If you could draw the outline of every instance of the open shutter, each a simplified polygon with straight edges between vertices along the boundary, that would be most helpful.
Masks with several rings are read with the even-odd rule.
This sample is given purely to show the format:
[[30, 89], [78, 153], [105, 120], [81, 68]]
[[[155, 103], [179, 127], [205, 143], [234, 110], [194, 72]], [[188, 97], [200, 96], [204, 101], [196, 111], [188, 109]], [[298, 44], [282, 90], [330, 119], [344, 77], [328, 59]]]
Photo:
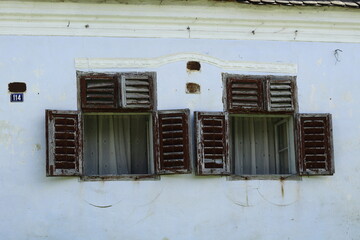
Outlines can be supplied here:
[[266, 83], [267, 101], [267, 111], [272, 112], [294, 112], [296, 107], [296, 92], [295, 77], [283, 76], [270, 76]]
[[195, 112], [196, 129], [197, 139], [196, 137], [197, 155], [197, 175], [229, 175], [230, 173], [229, 158], [228, 153], [229, 149], [228, 140], [229, 133], [228, 132], [228, 114], [223, 112]]
[[158, 111], [158, 122], [159, 144], [159, 153], [157, 166], [158, 166], [157, 172], [160, 174], [191, 173], [189, 150], [189, 112], [188, 108], [183, 110], [174, 110]]
[[117, 76], [113, 75], [97, 74], [99, 75], [92, 75], [82, 76], [80, 80], [81, 96], [81, 105], [82, 109], [89, 110], [93, 110], [93, 111], [105, 109], [116, 109], [118, 106], [119, 97], [118, 96], [118, 81]]
[[298, 144], [299, 166], [300, 175], [332, 175], [334, 172], [332, 139], [332, 129], [331, 114], [298, 114], [297, 118], [298, 130]]
[[129, 74], [125, 74], [121, 75], [121, 107], [128, 109], [142, 109], [149, 110], [153, 109], [154, 103], [154, 76], [149, 73], [140, 73], [138, 74], [134, 73]]
[[230, 112], [234, 113], [239, 112], [256, 112], [263, 111], [263, 82], [267, 78], [264, 76], [228, 76], [226, 84], [227, 105], [226, 109]]
[[81, 145], [82, 141], [81, 128], [81, 117], [78, 111], [64, 111], [46, 110], [46, 127], [47, 149], [47, 155], [46, 170], [47, 176], [74, 176], [81, 175], [82, 169], [82, 149]]

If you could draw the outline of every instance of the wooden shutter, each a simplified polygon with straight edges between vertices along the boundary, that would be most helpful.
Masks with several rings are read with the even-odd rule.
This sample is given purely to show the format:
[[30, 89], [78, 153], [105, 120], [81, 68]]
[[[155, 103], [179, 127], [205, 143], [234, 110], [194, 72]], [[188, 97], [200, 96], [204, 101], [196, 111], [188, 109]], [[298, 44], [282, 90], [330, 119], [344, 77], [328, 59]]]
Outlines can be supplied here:
[[333, 156], [332, 137], [332, 129], [331, 114], [298, 114], [297, 118], [298, 132], [298, 144], [299, 166], [300, 175], [332, 175], [334, 172]]
[[82, 148], [81, 117], [78, 111], [64, 111], [46, 110], [46, 127], [47, 149], [47, 159], [46, 170], [47, 176], [72, 176], [81, 175], [82, 169]]
[[95, 111], [97, 110], [112, 109], [116, 109], [118, 106], [119, 97], [118, 92], [118, 80], [117, 76], [109, 74], [101, 74], [97, 75], [88, 75], [80, 77], [81, 99], [81, 105], [82, 109]]
[[149, 110], [153, 109], [154, 103], [154, 77], [152, 74], [140, 73], [138, 74], [134, 73], [129, 74], [123, 74], [121, 77], [121, 100], [122, 108], [131, 109], [145, 109]]
[[270, 112], [294, 112], [296, 104], [296, 92], [295, 77], [283, 76], [270, 76], [266, 83], [267, 100], [267, 110]]
[[240, 112], [259, 112], [264, 110], [263, 103], [263, 82], [267, 78], [264, 76], [228, 76], [226, 84], [226, 91], [227, 105], [226, 110], [233, 113]]
[[197, 138], [196, 136], [197, 142], [196, 144], [197, 148], [197, 175], [229, 175], [230, 173], [229, 158], [228, 153], [229, 149], [228, 140], [229, 133], [228, 132], [228, 114], [221, 112], [195, 112], [196, 130]]
[[157, 164], [158, 168], [157, 170], [159, 174], [189, 173], [191, 171], [189, 151], [189, 112], [188, 108], [183, 110], [174, 110], [158, 111], [158, 122], [159, 144], [159, 155]]

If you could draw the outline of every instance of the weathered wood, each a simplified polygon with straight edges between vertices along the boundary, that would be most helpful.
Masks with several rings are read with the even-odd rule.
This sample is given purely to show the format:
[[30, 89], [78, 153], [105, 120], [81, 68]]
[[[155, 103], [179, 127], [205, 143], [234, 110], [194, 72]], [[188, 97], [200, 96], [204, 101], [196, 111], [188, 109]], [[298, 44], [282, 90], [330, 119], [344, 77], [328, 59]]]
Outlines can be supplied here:
[[229, 135], [228, 128], [228, 114], [221, 112], [195, 112], [196, 131], [197, 139], [196, 137], [197, 155], [197, 175], [230, 175], [229, 152], [229, 148], [228, 139]]
[[296, 78], [292, 76], [268, 76], [265, 85], [266, 99], [265, 97], [266, 103], [266, 107], [268, 112], [280, 112], [291, 113], [296, 112], [297, 108], [297, 95], [296, 82]]
[[46, 128], [47, 148], [46, 171], [47, 176], [77, 176], [82, 174], [82, 136], [81, 132], [82, 124], [80, 113], [76, 111], [64, 111], [46, 110]]
[[157, 169], [157, 173], [162, 174], [190, 173], [191, 171], [190, 157], [189, 126], [189, 109], [184, 109], [180, 110], [172, 110], [158, 111], [157, 117], [158, 119], [157, 130], [158, 128], [158, 150]]
[[298, 147], [299, 169], [300, 175], [330, 175], [334, 174], [334, 161], [333, 156], [332, 133], [332, 129], [331, 114], [297, 114], [297, 121]]
[[254, 78], [250, 76], [238, 75], [230, 75], [225, 77], [224, 82], [226, 90], [224, 93], [227, 94], [224, 96], [226, 103], [226, 109], [230, 112], [236, 113], [253, 111], [251, 112], [258, 112], [263, 110], [263, 78]]

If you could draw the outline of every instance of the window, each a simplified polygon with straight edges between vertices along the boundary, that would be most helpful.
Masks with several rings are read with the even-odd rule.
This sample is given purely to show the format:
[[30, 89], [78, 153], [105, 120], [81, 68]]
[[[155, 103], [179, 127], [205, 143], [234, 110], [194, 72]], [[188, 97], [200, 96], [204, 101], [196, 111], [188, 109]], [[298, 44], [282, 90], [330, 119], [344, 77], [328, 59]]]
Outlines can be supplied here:
[[232, 162], [232, 174], [239, 175], [256, 175], [279, 174], [296, 174], [294, 142], [290, 139], [294, 139], [293, 132], [293, 118], [289, 116], [276, 115], [272, 116], [256, 115], [252, 116], [242, 115], [232, 115], [230, 118], [230, 150]]
[[78, 72], [80, 111], [62, 111], [46, 110], [47, 136], [47, 176], [81, 176], [85, 178], [130, 177], [138, 178], [161, 174], [190, 173], [189, 138], [189, 109], [156, 111], [156, 73], [122, 73], [100, 74]]
[[331, 114], [297, 114], [296, 78], [291, 76], [257, 76], [224, 74], [224, 112], [195, 112], [197, 151], [197, 175], [236, 175], [240, 176], [255, 175], [290, 175], [294, 174], [305, 175], [330, 175], [334, 173], [332, 141]]

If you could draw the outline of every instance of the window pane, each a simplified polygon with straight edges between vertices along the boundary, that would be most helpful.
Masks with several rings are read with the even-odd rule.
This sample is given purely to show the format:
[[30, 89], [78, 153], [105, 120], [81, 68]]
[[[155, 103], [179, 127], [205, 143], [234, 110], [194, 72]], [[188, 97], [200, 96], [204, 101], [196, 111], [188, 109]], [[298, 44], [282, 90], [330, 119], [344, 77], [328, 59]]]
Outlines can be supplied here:
[[256, 175], [279, 174], [286, 174], [290, 173], [289, 166], [289, 161], [294, 160], [293, 158], [289, 159], [289, 151], [288, 141], [289, 137], [288, 126], [287, 122], [290, 121], [288, 117], [257, 117], [231, 116], [230, 120], [231, 136], [232, 172], [236, 175]]
[[289, 157], [288, 159], [289, 151], [288, 141], [287, 128], [287, 122], [281, 121], [277, 126], [276, 130], [277, 134], [277, 150], [278, 166], [278, 170], [280, 174], [288, 173], [289, 171]]
[[149, 162], [150, 158], [149, 149], [149, 115], [84, 115], [84, 158], [85, 174], [89, 176], [119, 175], [124, 174], [145, 174], [149, 173]]

